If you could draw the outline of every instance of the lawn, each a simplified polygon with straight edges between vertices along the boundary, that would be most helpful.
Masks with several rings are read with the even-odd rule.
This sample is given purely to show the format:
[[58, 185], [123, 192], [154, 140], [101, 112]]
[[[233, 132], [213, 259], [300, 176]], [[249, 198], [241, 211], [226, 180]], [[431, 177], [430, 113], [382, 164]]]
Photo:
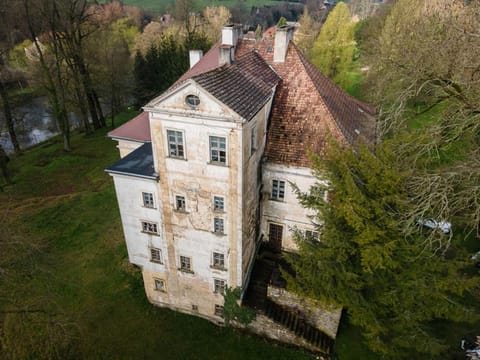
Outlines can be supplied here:
[[[123, 2], [124, 4], [137, 6], [156, 14], [170, 13], [173, 11], [175, 0], [124, 0]], [[198, 10], [202, 9], [207, 6], [223, 6], [230, 7], [241, 1], [237, 0], [196, 0], [195, 4]], [[253, 6], [275, 5], [280, 3], [283, 1], [267, 0], [242, 0], [241, 3], [245, 5], [249, 9]], [[99, 2], [105, 2], [104, 0]]]
[[[102, 169], [118, 159], [118, 151], [103, 129], [90, 136], [75, 135], [72, 140], [73, 153], [67, 154], [62, 151], [61, 138], [53, 139], [12, 159], [9, 164], [15, 184], [5, 187], [5, 192], [0, 192], [0, 297], [1, 345], [0, 358], [130, 359], [309, 359], [311, 355], [298, 350], [273, 344], [269, 341], [233, 330], [218, 327], [205, 320], [154, 307], [146, 301], [140, 272], [128, 262], [112, 180]], [[135, 114], [125, 114], [124, 119]]]

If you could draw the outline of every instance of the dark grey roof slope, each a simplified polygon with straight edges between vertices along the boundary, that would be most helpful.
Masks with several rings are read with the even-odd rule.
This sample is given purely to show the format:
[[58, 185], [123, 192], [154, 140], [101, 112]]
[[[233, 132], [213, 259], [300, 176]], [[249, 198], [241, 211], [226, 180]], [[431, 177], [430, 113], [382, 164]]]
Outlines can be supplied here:
[[280, 80], [278, 76], [262, 58], [257, 52], [250, 52], [239, 58], [233, 65], [225, 65], [192, 77], [192, 79], [200, 85], [207, 91], [215, 97], [247, 120], [251, 119], [264, 105], [273, 95], [272, 89], [277, 85]]
[[152, 147], [151, 143], [145, 143], [137, 149], [132, 152], [105, 170], [108, 173], [125, 175], [157, 180], [159, 177], [157, 173], [155, 173], [153, 160]]

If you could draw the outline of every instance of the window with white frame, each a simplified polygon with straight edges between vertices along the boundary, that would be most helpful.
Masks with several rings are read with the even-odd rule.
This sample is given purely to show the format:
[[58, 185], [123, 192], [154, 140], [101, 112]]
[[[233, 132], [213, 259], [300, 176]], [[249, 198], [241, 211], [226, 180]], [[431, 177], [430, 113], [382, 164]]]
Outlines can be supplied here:
[[153, 195], [152, 193], [142, 192], [143, 202], [144, 207], [153, 208], [154, 208], [154, 200]]
[[254, 125], [251, 130], [250, 139], [251, 150], [251, 154], [253, 154], [255, 152], [257, 145], [257, 132], [256, 125]]
[[212, 136], [209, 137], [210, 151], [210, 162], [216, 164], [220, 164], [225, 165], [226, 163], [226, 138], [224, 137]]
[[192, 271], [191, 262], [191, 258], [189, 257], [184, 256], [180, 256], [180, 270], [188, 272], [190, 272]]
[[158, 234], [158, 226], [156, 223], [145, 221], [143, 221], [141, 222], [142, 226], [142, 231], [146, 233], [157, 234]]
[[219, 269], [224, 269], [225, 267], [225, 257], [223, 253], [213, 252], [213, 260], [212, 267]]
[[220, 294], [224, 294], [226, 287], [226, 281], [224, 280], [218, 279], [214, 279], [214, 293]]
[[285, 197], [285, 181], [279, 180], [272, 180], [271, 199], [276, 200], [283, 200]]
[[223, 212], [225, 208], [224, 203], [224, 197], [218, 196], [214, 196], [213, 205], [214, 211], [221, 212]]
[[214, 314], [216, 316], [218, 316], [223, 318], [224, 314], [224, 307], [220, 305], [216, 304], [215, 303]]
[[184, 150], [183, 133], [180, 131], [171, 130], [167, 130], [168, 148], [169, 157], [184, 158]]
[[305, 230], [305, 237], [308, 239], [314, 240], [318, 240], [319, 236], [318, 232], [317, 231], [309, 230]]
[[157, 291], [166, 292], [166, 285], [165, 280], [161, 279], [159, 279], [155, 278], [154, 281], [155, 290]]
[[150, 256], [151, 254], [150, 260], [153, 262], [162, 264], [162, 257], [161, 250], [157, 248], [150, 248]]
[[178, 211], [186, 211], [186, 204], [185, 197], [183, 196], [178, 195], [176, 196], [175, 197], [175, 209]]
[[214, 232], [216, 233], [223, 234], [224, 232], [224, 220], [221, 218], [214, 218]]

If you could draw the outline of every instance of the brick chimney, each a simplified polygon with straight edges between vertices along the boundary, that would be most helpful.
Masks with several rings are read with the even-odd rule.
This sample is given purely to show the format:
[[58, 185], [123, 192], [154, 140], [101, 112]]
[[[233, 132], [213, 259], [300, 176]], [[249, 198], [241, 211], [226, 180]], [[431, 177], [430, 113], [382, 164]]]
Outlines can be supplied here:
[[222, 35], [221, 44], [219, 48], [219, 65], [230, 64], [234, 61], [235, 51], [236, 46], [238, 42], [242, 35], [242, 30], [241, 26], [237, 25], [230, 24], [222, 27]]
[[190, 68], [191, 68], [197, 63], [198, 63], [203, 56], [203, 51], [201, 50], [189, 50], [189, 56]]
[[274, 62], [279, 63], [285, 62], [285, 59], [288, 48], [289, 43], [293, 36], [294, 26], [285, 25], [279, 28], [276, 28], [274, 44]]

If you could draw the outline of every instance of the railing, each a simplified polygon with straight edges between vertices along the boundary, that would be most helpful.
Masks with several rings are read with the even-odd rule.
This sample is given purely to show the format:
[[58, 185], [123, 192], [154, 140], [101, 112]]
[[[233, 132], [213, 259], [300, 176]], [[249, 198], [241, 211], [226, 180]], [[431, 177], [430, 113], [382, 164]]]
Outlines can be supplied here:
[[310, 324], [306, 320], [305, 315], [298, 311], [292, 311], [282, 306], [267, 298], [266, 301], [266, 306], [265, 315], [274, 321], [284, 326], [301, 338], [305, 339], [308, 343], [319, 349], [319, 351], [327, 355], [333, 354], [334, 340], [323, 332]]

